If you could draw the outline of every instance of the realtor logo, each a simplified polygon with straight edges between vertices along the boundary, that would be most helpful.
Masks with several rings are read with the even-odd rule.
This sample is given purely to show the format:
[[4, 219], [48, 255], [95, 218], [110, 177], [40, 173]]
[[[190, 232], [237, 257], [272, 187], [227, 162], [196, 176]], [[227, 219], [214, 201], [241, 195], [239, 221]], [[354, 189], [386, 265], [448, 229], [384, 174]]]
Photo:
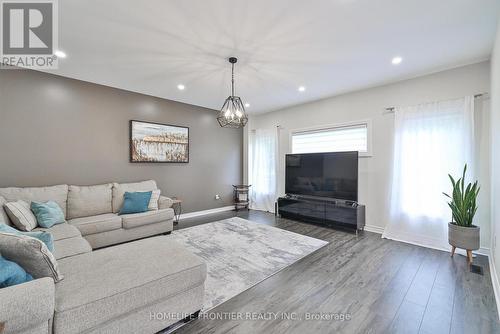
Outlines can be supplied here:
[[[57, 57], [54, 56], [54, 52], [57, 48], [57, 5], [56, 0], [33, 0], [29, 1], [15, 0], [0, 0], [1, 8], [1, 55], [1, 65], [8, 65], [18, 67], [42, 69], [57, 69]], [[3, 69], [8, 67], [2, 66]]]

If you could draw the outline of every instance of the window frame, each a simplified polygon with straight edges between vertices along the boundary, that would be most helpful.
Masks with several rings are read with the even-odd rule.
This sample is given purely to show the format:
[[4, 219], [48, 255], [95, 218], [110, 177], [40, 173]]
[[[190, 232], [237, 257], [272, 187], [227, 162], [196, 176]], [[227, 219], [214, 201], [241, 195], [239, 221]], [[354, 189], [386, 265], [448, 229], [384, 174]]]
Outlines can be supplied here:
[[367, 132], [367, 152], [359, 152], [359, 157], [373, 157], [372, 146], [372, 119], [365, 119], [363, 120], [353, 121], [333, 124], [294, 129], [290, 130], [289, 135], [289, 145], [288, 150], [291, 154], [293, 151], [293, 135], [295, 134], [313, 132], [318, 132], [338, 129], [350, 127], [362, 126], [366, 126]]

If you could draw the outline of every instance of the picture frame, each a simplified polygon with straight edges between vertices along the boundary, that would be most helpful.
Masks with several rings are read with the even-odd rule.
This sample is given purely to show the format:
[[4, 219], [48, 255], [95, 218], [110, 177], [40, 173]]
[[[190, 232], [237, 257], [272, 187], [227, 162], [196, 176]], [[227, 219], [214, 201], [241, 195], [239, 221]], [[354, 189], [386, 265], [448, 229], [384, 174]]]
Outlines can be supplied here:
[[132, 163], [189, 163], [189, 127], [176, 125], [136, 120], [130, 120], [129, 125], [129, 140], [130, 152], [129, 161]]

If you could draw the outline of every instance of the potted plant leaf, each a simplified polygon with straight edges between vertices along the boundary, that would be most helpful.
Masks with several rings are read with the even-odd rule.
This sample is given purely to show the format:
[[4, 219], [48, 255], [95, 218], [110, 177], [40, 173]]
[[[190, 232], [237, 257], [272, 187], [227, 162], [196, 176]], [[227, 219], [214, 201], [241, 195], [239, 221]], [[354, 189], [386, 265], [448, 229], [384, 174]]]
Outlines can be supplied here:
[[465, 185], [465, 179], [467, 168], [465, 164], [462, 177], [455, 181], [453, 177], [449, 175], [452, 185], [452, 191], [451, 195], [444, 193], [450, 200], [448, 204], [452, 212], [452, 220], [448, 225], [448, 243], [452, 246], [451, 255], [452, 257], [457, 247], [466, 250], [468, 261], [472, 264], [472, 250], [477, 250], [480, 246], [480, 227], [473, 225], [473, 220], [477, 210], [477, 198], [480, 188], [477, 181]]

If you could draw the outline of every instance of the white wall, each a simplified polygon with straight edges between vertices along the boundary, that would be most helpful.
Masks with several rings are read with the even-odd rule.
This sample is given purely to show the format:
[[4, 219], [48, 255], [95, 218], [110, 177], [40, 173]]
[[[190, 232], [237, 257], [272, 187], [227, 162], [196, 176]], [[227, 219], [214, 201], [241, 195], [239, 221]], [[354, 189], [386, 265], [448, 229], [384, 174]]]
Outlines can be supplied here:
[[[443, 100], [490, 91], [490, 62], [482, 63], [466, 66], [392, 84], [351, 93], [251, 117], [247, 129], [268, 128], [281, 125], [280, 146], [280, 160], [278, 186], [280, 195], [284, 193], [284, 155], [289, 152], [289, 135], [291, 130], [309, 127], [342, 123], [370, 119], [373, 127], [372, 156], [360, 158], [359, 173], [359, 202], [367, 205], [367, 225], [383, 228], [386, 224], [389, 204], [393, 143], [393, 127], [394, 115], [383, 113], [386, 107], [412, 105], [426, 102]], [[477, 100], [476, 107], [478, 142], [478, 177], [482, 187], [480, 206], [476, 222], [481, 226], [482, 240], [482, 247], [489, 247], [490, 239], [490, 215], [489, 204], [490, 200], [489, 173], [490, 164], [489, 109], [489, 100]]]
[[[500, 244], [499, 236], [500, 238], [500, 23], [499, 21], [495, 45], [491, 60], [491, 137], [491, 173], [492, 187], [491, 198], [492, 210], [491, 214], [492, 230], [492, 243], [491, 251], [493, 263], [497, 273], [496, 277], [500, 277], [500, 250], [498, 247]], [[500, 287], [497, 280], [493, 285], [498, 289], [495, 291], [498, 295]], [[499, 296], [497, 296], [497, 302]]]

